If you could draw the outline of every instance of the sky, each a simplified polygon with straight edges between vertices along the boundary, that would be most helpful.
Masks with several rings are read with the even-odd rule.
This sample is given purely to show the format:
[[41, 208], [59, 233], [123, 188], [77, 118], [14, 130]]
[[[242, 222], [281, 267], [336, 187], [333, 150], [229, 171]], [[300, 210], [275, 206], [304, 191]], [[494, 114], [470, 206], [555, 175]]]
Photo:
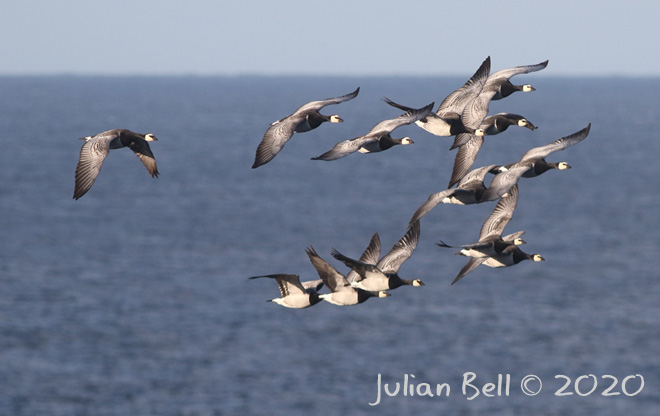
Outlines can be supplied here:
[[474, 0], [435, 1], [347, 0], [318, 1], [278, 0], [62, 0], [3, 1], [0, 19], [0, 74], [179, 75], [235, 75], [248, 74], [281, 75], [470, 75], [487, 56], [491, 56], [493, 70], [550, 60], [546, 74], [556, 76], [660, 76], [660, 24], [660, 1], [647, 1], [573, 0], [482, 1]]

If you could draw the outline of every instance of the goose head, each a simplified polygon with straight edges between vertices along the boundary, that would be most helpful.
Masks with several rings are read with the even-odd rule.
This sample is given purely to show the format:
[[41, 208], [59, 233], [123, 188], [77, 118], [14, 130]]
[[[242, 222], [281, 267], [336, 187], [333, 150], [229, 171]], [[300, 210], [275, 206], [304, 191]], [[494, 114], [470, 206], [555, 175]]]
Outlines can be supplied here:
[[526, 244], [526, 241], [519, 237], [518, 237], [513, 240], [513, 244], [517, 246], [521, 245]]
[[538, 262], [545, 261], [545, 259], [539, 254], [534, 254], [531, 256], [531, 260], [535, 261], [533, 262]]
[[561, 162], [557, 163], [557, 169], [560, 170], [564, 170], [571, 169], [571, 166], [566, 162]]
[[144, 140], [147, 141], [157, 141], [158, 139], [152, 133], [148, 133], [147, 135], [146, 133]]
[[339, 123], [343, 122], [343, 119], [338, 116], [339, 115], [334, 114], [329, 117], [329, 121], [332, 123]]
[[535, 91], [535, 89], [532, 85], [528, 84], [524, 84], [526, 85], [522, 85], [522, 89], [520, 89], [524, 92], [530, 92]]
[[527, 120], [523, 118], [519, 120], [518, 119], [517, 125], [521, 127], [525, 127], [533, 131], [533, 130], [537, 129], [537, 127]]

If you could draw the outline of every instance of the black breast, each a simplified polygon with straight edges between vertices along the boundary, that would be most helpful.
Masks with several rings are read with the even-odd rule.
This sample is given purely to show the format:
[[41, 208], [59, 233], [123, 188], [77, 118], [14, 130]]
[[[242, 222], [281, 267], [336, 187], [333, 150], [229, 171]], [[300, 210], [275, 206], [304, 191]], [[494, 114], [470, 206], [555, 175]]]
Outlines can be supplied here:
[[328, 121], [329, 117], [323, 115], [317, 112], [313, 112], [315, 113], [310, 113], [307, 118], [307, 119], [310, 129], [314, 129], [321, 125], [324, 122]]
[[357, 291], [358, 299], [358, 303], [362, 303], [366, 301], [368, 299], [373, 296], [370, 292], [360, 289], [356, 289]]

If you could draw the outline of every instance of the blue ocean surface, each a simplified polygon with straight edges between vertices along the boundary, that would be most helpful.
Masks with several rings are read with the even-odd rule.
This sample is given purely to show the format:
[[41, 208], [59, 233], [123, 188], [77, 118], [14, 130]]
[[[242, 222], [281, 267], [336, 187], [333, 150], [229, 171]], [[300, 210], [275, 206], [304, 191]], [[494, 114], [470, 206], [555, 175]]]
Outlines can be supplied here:
[[[474, 166], [514, 163], [527, 151], [592, 125], [588, 139], [547, 159], [568, 162], [572, 169], [521, 180], [519, 204], [505, 232], [525, 230], [525, 252], [541, 254], [547, 261], [497, 269], [482, 266], [454, 285], [449, 285], [467, 259], [434, 243], [465, 244], [474, 242], [494, 203], [467, 206], [439, 205], [422, 219], [419, 246], [399, 271], [403, 277], [423, 279], [425, 286], [396, 288], [387, 299], [372, 299], [354, 307], [340, 307], [324, 302], [304, 310], [287, 309], [265, 301], [280, 296], [276, 283], [268, 279], [247, 280], [250, 276], [278, 273], [300, 274], [302, 280], [319, 279], [304, 250], [310, 246], [342, 273], [349, 270], [329, 255], [332, 248], [357, 259], [377, 232], [385, 252], [405, 234], [409, 218], [428, 196], [447, 187], [455, 154], [449, 137], [436, 137], [413, 125], [399, 128], [394, 137], [410, 136], [416, 143], [377, 154], [354, 154], [333, 162], [311, 160], [340, 141], [362, 135], [378, 122], [402, 113], [381, 101], [384, 96], [413, 108], [440, 101], [467, 79], [448, 77], [0, 77], [0, 415], [391, 415], [414, 414], [491, 415], [656, 415], [660, 404], [659, 176], [660, 141], [657, 132], [659, 79], [609, 78], [556, 78], [540, 73], [516, 77], [515, 82], [531, 82], [537, 90], [492, 102], [489, 113], [518, 112], [540, 128], [535, 131], [513, 127], [498, 136], [487, 137]], [[118, 127], [157, 135], [151, 146], [161, 177], [153, 180], [129, 149], [112, 150], [93, 188], [79, 200], [73, 200], [74, 174], [83, 137]], [[307, 102], [345, 94], [361, 87], [357, 99], [323, 109], [324, 114], [339, 114], [345, 121], [296, 134], [271, 163], [251, 170], [256, 148], [269, 125]]]

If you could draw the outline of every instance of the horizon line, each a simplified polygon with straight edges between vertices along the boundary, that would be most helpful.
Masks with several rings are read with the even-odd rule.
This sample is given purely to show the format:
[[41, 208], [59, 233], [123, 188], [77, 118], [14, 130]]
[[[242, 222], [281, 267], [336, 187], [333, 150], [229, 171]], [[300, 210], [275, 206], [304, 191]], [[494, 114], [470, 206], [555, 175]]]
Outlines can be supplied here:
[[[397, 77], [420, 78], [443, 77], [465, 77], [465, 74], [457, 73], [443, 73], [393, 72], [389, 73], [381, 72], [370, 73], [366, 72], [344, 73], [285, 72], [232, 71], [222, 72], [195, 72], [191, 71], [169, 72], [91, 72], [57, 71], [31, 72], [0, 72], [0, 77], [76, 77], [137, 78], [141, 77], [182, 78], [236, 78], [240, 77], [267, 78], [307, 77], [340, 78], [390, 78]], [[554, 74], [540, 73], [535, 75], [535, 78], [633, 78], [637, 79], [660, 78], [660, 74], [626, 73], [587, 73], [578, 72]]]

